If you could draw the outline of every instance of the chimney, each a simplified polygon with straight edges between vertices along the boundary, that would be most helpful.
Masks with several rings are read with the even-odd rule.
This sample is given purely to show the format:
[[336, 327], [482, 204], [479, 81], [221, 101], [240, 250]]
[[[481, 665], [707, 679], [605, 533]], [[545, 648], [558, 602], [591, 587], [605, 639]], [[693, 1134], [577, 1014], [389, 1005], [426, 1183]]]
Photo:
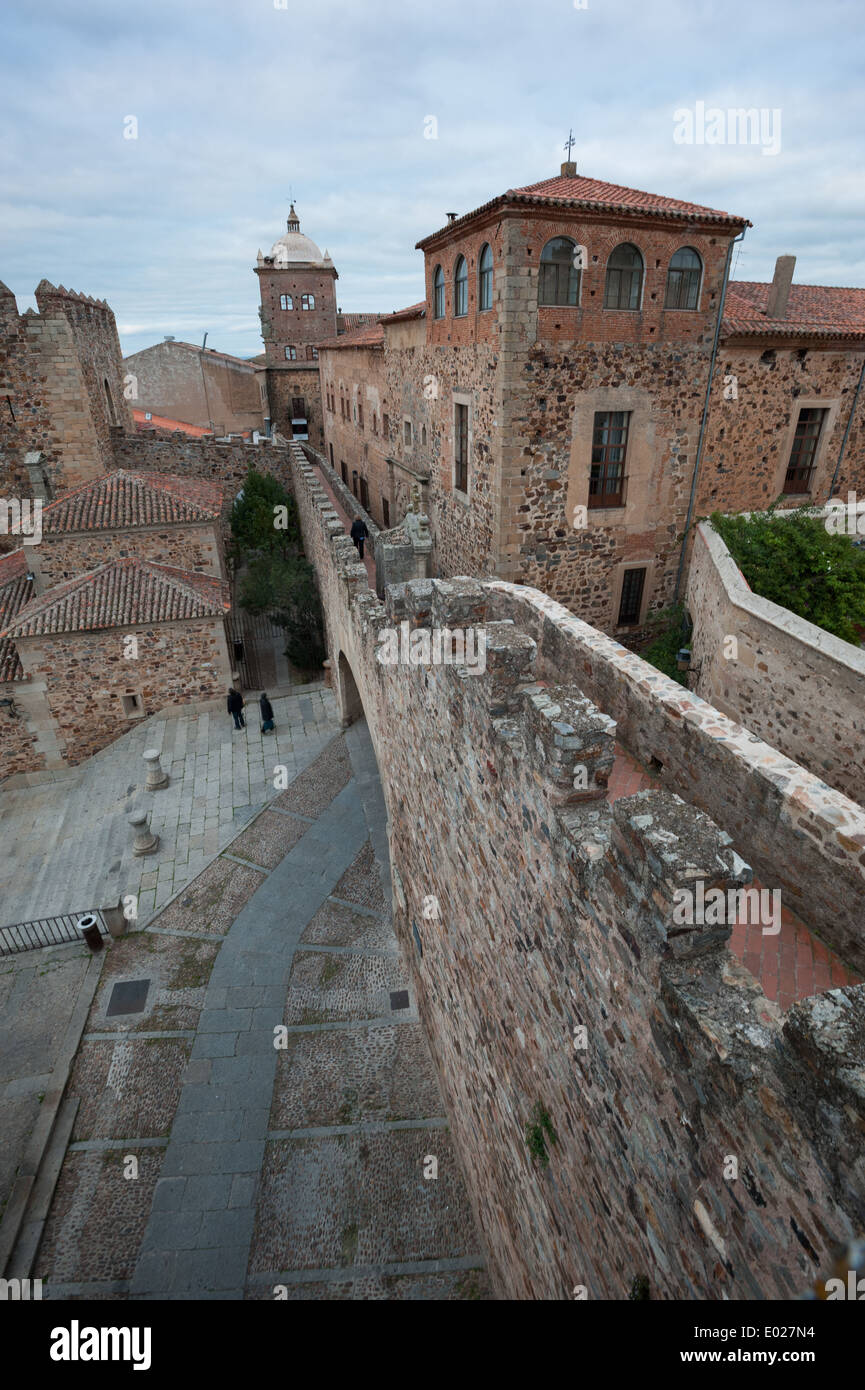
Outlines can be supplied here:
[[768, 318], [778, 320], [786, 318], [787, 308], [796, 260], [794, 255], [784, 255], [777, 258], [773, 281], [769, 291], [766, 313]]
[[457, 216], [457, 212], [447, 212], [446, 214], [449, 225], [456, 221]]
[[568, 161], [561, 164], [561, 176], [566, 177], [575, 178], [577, 175], [577, 167], [576, 162]]

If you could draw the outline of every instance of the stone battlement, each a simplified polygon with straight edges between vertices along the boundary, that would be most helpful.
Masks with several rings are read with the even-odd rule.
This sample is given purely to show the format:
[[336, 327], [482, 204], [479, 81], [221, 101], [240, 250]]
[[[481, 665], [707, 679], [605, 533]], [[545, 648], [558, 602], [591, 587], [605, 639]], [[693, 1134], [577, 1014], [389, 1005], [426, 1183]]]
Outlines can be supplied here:
[[[293, 445], [290, 458], [307, 551], [317, 571], [340, 704], [346, 719], [365, 713], [377, 753], [388, 814], [396, 919], [500, 1294], [509, 1297], [626, 1297], [635, 1277], [646, 1275], [653, 1296], [681, 1298], [786, 1298], [806, 1290], [844, 1242], [865, 1226], [865, 986], [832, 990], [782, 1012], [728, 949], [729, 923], [677, 923], [673, 904], [682, 888], [736, 893], [751, 881], [752, 845], [769, 888], [781, 882], [817, 912], [820, 887], [836, 876], [834, 898], [812, 922], [829, 936], [840, 903], [843, 938], [861, 950], [862, 856], [860, 810], [541, 594], [501, 582], [466, 579], [416, 581], [388, 589], [383, 604], [373, 592], [314, 469]], [[478, 627], [486, 632], [485, 666], [384, 660], [382, 638], [402, 625], [420, 652], [436, 630]], [[639, 756], [660, 764], [660, 785], [609, 804], [605, 795], [618, 737]], [[797, 847], [794, 864], [771, 859], [772, 836]]]

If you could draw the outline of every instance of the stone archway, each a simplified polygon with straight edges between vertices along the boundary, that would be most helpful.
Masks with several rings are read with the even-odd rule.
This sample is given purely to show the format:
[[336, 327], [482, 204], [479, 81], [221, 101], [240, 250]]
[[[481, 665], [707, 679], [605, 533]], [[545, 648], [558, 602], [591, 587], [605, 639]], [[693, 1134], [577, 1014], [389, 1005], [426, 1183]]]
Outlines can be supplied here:
[[336, 690], [342, 729], [345, 729], [358, 720], [365, 718], [363, 704], [356, 680], [350, 664], [343, 651], [340, 651], [337, 667], [337, 683]]

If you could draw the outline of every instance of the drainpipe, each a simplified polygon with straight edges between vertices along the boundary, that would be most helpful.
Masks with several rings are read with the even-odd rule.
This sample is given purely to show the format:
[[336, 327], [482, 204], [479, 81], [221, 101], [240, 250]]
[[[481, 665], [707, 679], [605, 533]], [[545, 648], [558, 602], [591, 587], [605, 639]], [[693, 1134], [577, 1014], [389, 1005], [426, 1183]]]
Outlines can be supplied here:
[[690, 529], [696, 495], [698, 478], [709, 409], [712, 384], [728, 283], [733, 247], [744, 239], [746, 228], [742, 232], [728, 243], [725, 269], [712, 349], [710, 365], [688, 506], [673, 599], [674, 604], [678, 601], [684, 565], [688, 533]]
[[829, 491], [829, 501], [833, 497], [838, 476], [841, 466], [859, 397], [865, 376], [865, 357], [863, 357], [863, 363], [841, 446], [838, 458]]

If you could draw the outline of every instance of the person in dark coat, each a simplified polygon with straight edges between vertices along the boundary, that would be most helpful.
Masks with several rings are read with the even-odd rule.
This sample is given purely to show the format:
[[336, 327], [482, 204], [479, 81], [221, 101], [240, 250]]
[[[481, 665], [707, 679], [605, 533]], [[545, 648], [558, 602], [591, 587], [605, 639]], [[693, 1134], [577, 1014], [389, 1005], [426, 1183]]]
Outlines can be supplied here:
[[369, 534], [366, 525], [360, 518], [356, 518], [353, 522], [350, 531], [351, 538], [358, 550], [360, 558], [363, 559], [364, 555], [364, 543]]
[[228, 691], [227, 702], [227, 708], [229, 713], [233, 715], [235, 729], [241, 729], [245, 727], [245, 722], [243, 714], [244, 702], [241, 694], [231, 686]]
[[262, 692], [259, 701], [261, 716], [261, 733], [273, 732], [275, 727], [274, 720], [274, 714], [272, 706], [267, 696], [266, 692]]

